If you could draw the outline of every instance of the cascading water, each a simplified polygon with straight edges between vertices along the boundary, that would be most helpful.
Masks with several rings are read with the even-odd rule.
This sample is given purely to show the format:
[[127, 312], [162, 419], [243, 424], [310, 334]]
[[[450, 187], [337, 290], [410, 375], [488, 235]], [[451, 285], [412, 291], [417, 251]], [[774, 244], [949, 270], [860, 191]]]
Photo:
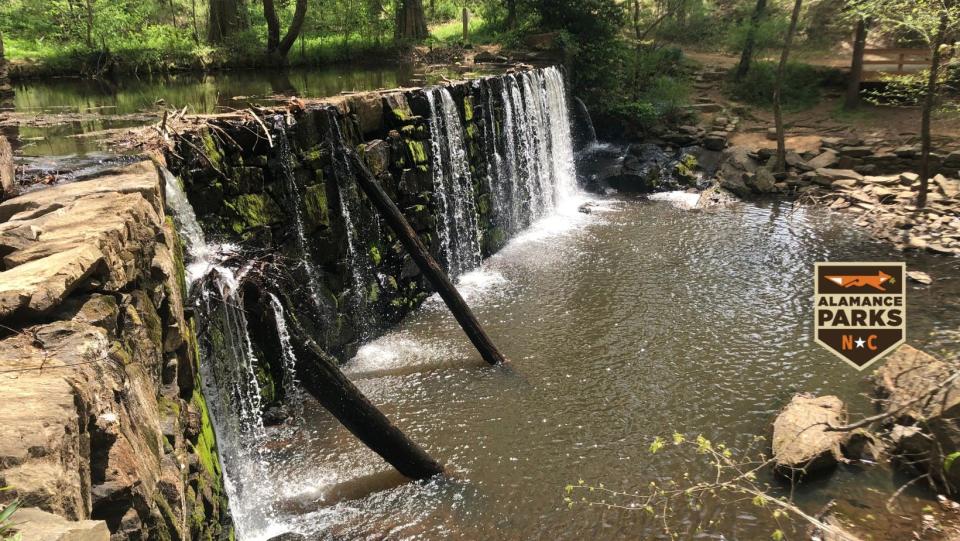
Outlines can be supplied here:
[[307, 285], [312, 302], [317, 309], [324, 311], [323, 304], [321, 300], [318, 273], [313, 264], [312, 256], [306, 233], [301, 205], [302, 195], [296, 181], [293, 164], [293, 159], [286, 130], [284, 115], [277, 115], [274, 120], [274, 126], [277, 132], [276, 143], [277, 157], [280, 163], [284, 189], [289, 202], [292, 208], [296, 235], [302, 256], [300, 261], [307, 278]]
[[[359, 221], [360, 216], [359, 197], [353, 192], [356, 188], [351, 165], [342, 152], [338, 152], [344, 138], [335, 110], [327, 110], [328, 138], [332, 153], [334, 175], [337, 186], [347, 245], [347, 253], [352, 285], [350, 297], [351, 310], [355, 319], [354, 325], [361, 340], [367, 338], [372, 329], [371, 323], [372, 317], [368, 300], [367, 287], [376, 287], [371, 266], [365, 250], [361, 252], [362, 227]], [[375, 233], [379, 233], [379, 220], [375, 218], [374, 225]]]
[[430, 126], [433, 157], [433, 182], [442, 222], [440, 236], [448, 272], [452, 276], [458, 276], [478, 265], [481, 258], [479, 225], [472, 178], [470, 172], [462, 123], [458, 109], [448, 90], [444, 88], [434, 88], [426, 91], [431, 111]]
[[[500, 87], [479, 84], [471, 98], [484, 109], [478, 145], [484, 152], [474, 180], [467, 143], [466, 126], [450, 90], [437, 87], [424, 92], [429, 103], [434, 195], [441, 252], [452, 276], [462, 275], [480, 264], [484, 228], [478, 213], [479, 193], [474, 181], [482, 174], [494, 209], [493, 220], [509, 236], [571, 201], [576, 192], [567, 102], [561, 72], [551, 68], [528, 73], [503, 76]], [[187, 250], [189, 285], [199, 289], [198, 321], [209, 346], [199, 364], [224, 470], [224, 480], [239, 539], [267, 539], [290, 528], [290, 509], [283, 507], [295, 490], [317, 491], [330, 481], [316, 477], [316, 464], [305, 458], [296, 489], [285, 490], [290, 478], [276, 482], [278, 469], [287, 473], [299, 455], [290, 447], [279, 451], [273, 428], [264, 427], [262, 389], [257, 374], [264, 369], [250, 336], [257, 337], [257, 329], [250, 329], [239, 288], [249, 264], [236, 270], [223, 261], [239, 252], [236, 247], [208, 245], [191, 207], [177, 180], [167, 173], [167, 201]], [[376, 287], [376, 276], [365, 248], [380, 224], [364, 212], [349, 162], [342, 150], [344, 139], [336, 112], [330, 109], [328, 120], [333, 174], [340, 197], [352, 286], [349, 299], [361, 340], [366, 338], [370, 304], [365, 287]], [[295, 164], [283, 117], [277, 118], [275, 143], [284, 195], [288, 201], [296, 236], [311, 296], [319, 307], [317, 271], [313, 266], [301, 205], [302, 194], [294, 176]], [[297, 420], [302, 419], [302, 394], [296, 382], [296, 360], [287, 330], [285, 310], [279, 298], [270, 294], [264, 310], [273, 310], [285, 394]], [[282, 431], [307, 431], [306, 425], [298, 422]]]

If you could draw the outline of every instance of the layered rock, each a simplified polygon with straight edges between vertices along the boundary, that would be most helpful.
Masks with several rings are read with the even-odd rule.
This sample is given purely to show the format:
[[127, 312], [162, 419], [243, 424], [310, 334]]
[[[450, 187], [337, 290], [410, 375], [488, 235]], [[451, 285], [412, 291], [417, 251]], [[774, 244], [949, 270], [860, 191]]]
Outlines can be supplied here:
[[[186, 539], [227, 537], [230, 527], [213, 432], [196, 376], [197, 358], [190, 320], [183, 314], [183, 265], [175, 230], [164, 215], [160, 175], [152, 162], [144, 161], [93, 179], [26, 194], [0, 204], [0, 323], [4, 329], [0, 341], [0, 483], [14, 489], [0, 494], [5, 499], [19, 497], [27, 508], [36, 508], [73, 521], [103, 521], [114, 539]], [[41, 538], [32, 521], [22, 523], [24, 539]], [[105, 530], [81, 522], [73, 529]]]

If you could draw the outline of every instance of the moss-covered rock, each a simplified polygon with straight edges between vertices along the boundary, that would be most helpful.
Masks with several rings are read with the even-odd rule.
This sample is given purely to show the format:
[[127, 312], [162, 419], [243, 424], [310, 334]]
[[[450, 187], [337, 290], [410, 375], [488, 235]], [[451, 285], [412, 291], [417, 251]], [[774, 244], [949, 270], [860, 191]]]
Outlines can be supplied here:
[[283, 217], [279, 208], [273, 200], [264, 194], [245, 194], [226, 201], [225, 205], [233, 214], [230, 221], [230, 228], [233, 232], [247, 237], [253, 229], [264, 227], [282, 221]]

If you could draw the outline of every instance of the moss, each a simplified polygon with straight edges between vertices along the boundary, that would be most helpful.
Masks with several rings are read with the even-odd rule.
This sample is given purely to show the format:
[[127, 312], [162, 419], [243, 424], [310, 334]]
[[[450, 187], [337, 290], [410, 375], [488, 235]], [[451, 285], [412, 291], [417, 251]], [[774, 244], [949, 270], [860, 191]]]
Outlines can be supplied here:
[[371, 245], [369, 249], [369, 254], [372, 261], [375, 266], [379, 266], [382, 260], [382, 257], [379, 249], [377, 245]]
[[376, 303], [379, 299], [379, 286], [375, 283], [370, 283], [370, 289], [368, 295], [368, 300], [371, 304]]
[[277, 399], [277, 387], [272, 375], [267, 368], [263, 364], [265, 363], [257, 363], [256, 370], [256, 376], [260, 389], [260, 394], [265, 404], [269, 404], [275, 402]]
[[465, 96], [463, 101], [464, 109], [464, 113], [465, 121], [469, 122], [473, 119], [474, 115], [473, 109], [472, 98], [471, 96]]
[[179, 417], [181, 412], [180, 401], [165, 397], [161, 395], [158, 398], [158, 404], [160, 413], [165, 416], [172, 417]]
[[166, 221], [174, 236], [173, 248], [173, 259], [178, 287], [180, 288], [181, 296], [185, 296], [187, 291], [186, 276], [186, 272], [183, 253], [183, 245], [173, 220], [171, 216], [166, 216]]
[[421, 141], [411, 140], [407, 140], [407, 144], [411, 158], [414, 164], [420, 165], [428, 163], [426, 151], [424, 145]]
[[214, 140], [210, 131], [209, 130], [203, 132], [201, 136], [201, 140], [204, 153], [212, 166], [222, 170], [223, 163], [223, 155], [219, 150]]
[[273, 201], [263, 194], [245, 194], [224, 202], [226, 207], [234, 213], [235, 218], [230, 225], [231, 230], [235, 233], [244, 235], [248, 234], [250, 229], [267, 226], [280, 220], [281, 212]]
[[325, 186], [322, 184], [315, 184], [307, 187], [303, 198], [308, 220], [314, 227], [330, 227], [329, 214], [329, 210]]
[[199, 390], [199, 382], [191, 398], [191, 402], [200, 414], [200, 432], [196, 442], [193, 446], [193, 450], [196, 454], [202, 468], [206, 472], [218, 491], [222, 489], [222, 472], [217, 451], [216, 439], [206, 402], [200, 391]]
[[171, 535], [171, 530], [177, 532], [177, 526], [180, 522], [174, 513], [169, 504], [162, 496], [162, 491], [158, 491], [154, 493], [153, 499], [164, 521], [156, 523], [156, 529], [152, 532], [151, 539], [156, 539], [160, 541], [167, 541], [171, 540], [175, 537], [179, 539], [180, 536], [175, 533]]

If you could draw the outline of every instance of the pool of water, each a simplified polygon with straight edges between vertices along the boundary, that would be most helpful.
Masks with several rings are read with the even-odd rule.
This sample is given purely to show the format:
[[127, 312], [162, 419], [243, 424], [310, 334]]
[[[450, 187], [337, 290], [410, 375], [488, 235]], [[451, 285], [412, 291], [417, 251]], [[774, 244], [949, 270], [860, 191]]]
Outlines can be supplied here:
[[[91, 167], [110, 161], [114, 153], [104, 151], [95, 135], [106, 130], [117, 130], [159, 121], [162, 111], [186, 108], [189, 113], [214, 113], [247, 108], [252, 104], [260, 105], [282, 103], [290, 96], [316, 98], [332, 96], [344, 92], [364, 91], [431, 84], [440, 80], [441, 76], [458, 77], [448, 69], [426, 71], [413, 65], [398, 64], [379, 68], [349, 67], [294, 69], [284, 72], [272, 70], [240, 70], [209, 74], [187, 73], [164, 76], [139, 78], [127, 76], [114, 81], [67, 78], [22, 81], [14, 85], [14, 98], [0, 107], [26, 115], [27, 122], [14, 126], [7, 123], [0, 130], [14, 145], [16, 158], [26, 175], [58, 174], [79, 167]], [[43, 122], [29, 122], [34, 115], [43, 117]]]
[[[392, 332], [364, 346], [344, 370], [400, 428], [453, 471], [450, 480], [408, 484], [317, 406], [307, 401], [297, 422], [276, 432], [262, 457], [278, 475], [260, 487], [266, 519], [254, 521], [239, 517], [241, 539], [264, 539], [289, 530], [324, 539], [621, 539], [668, 538], [663, 521], [640, 510], [566, 505], [564, 487], [582, 480], [628, 493], [643, 493], [650, 485], [712, 478], [716, 471], [700, 454], [668, 445], [656, 455], [648, 450], [655, 437], [677, 433], [726, 443], [739, 455], [752, 445], [763, 452], [774, 414], [798, 391], [840, 395], [855, 415], [869, 413], [865, 377], [812, 342], [812, 269], [817, 260], [903, 260], [903, 255], [851, 228], [845, 216], [778, 203], [742, 204], [712, 211], [691, 211], [671, 201], [600, 199], [591, 214], [564, 212], [533, 227], [461, 280], [460, 287], [496, 343], [512, 361], [511, 369], [486, 367], [439, 300], [434, 297]], [[956, 350], [960, 344], [960, 261], [909, 255], [908, 268], [927, 271], [937, 280], [930, 287], [908, 287], [908, 341], [929, 351]], [[804, 529], [740, 499], [729, 497], [679, 506], [671, 512], [670, 529], [682, 538], [767, 539], [777, 527], [799, 536]], [[828, 480], [799, 485], [795, 499], [813, 513], [832, 497], [856, 510], [869, 495], [882, 501], [902, 482], [879, 468], [842, 467]], [[789, 489], [762, 474], [776, 494]], [[920, 509], [929, 495], [908, 493]], [[630, 498], [607, 498], [608, 502], [629, 506]]]

